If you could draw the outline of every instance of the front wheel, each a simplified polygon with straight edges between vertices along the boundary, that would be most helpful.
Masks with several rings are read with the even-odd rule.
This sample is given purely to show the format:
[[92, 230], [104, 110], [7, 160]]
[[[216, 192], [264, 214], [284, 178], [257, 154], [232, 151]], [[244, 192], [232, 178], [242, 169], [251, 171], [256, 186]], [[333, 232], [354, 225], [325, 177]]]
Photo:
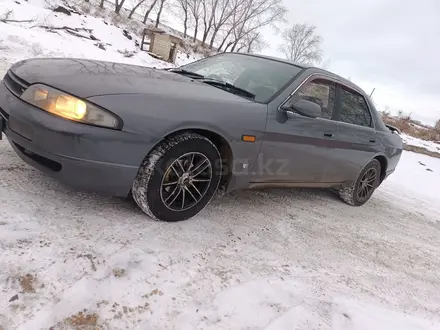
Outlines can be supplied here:
[[380, 182], [381, 167], [380, 162], [373, 158], [363, 169], [357, 179], [351, 186], [345, 187], [339, 189], [339, 195], [342, 200], [348, 204], [355, 206], [360, 206], [366, 203], [370, 198], [375, 190], [378, 186]]
[[142, 164], [133, 185], [132, 191], [133, 197], [137, 204], [146, 214], [155, 219], [171, 222], [185, 220], [194, 216], [198, 213], [207, 205], [214, 195], [218, 187], [221, 176], [221, 160], [219, 152], [215, 145], [208, 139], [200, 135], [188, 132], [165, 140], [154, 149], [146, 158]]

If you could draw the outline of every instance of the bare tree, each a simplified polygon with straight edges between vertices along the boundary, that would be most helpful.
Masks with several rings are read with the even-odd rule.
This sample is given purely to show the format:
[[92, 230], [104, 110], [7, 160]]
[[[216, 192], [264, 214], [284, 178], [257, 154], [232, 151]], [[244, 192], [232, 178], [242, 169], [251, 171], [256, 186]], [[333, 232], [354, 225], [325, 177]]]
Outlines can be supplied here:
[[118, 14], [119, 14], [125, 2], [125, 0], [115, 0], [115, 13]]
[[217, 36], [221, 28], [222, 28], [231, 20], [233, 15], [238, 11], [240, 11], [243, 6], [248, 0], [220, 0], [217, 7], [213, 20], [212, 33], [209, 48], [212, 49]]
[[147, 9], [144, 15], [143, 23], [146, 24], [147, 20], [148, 20], [149, 16], [156, 5], [158, 0], [153, 0]]
[[155, 26], [157, 29], [160, 23], [160, 19], [163, 9], [164, 5], [166, 0], [160, 0], [158, 13], [157, 14]]
[[189, 1], [188, 6], [194, 22], [194, 32], [193, 41], [195, 42], [197, 39], [198, 32], [199, 28], [200, 20], [202, 16], [203, 12], [202, 0], [187, 0]]
[[435, 125], [435, 129], [440, 132], [440, 119], [438, 119]]
[[183, 15], [184, 35], [184, 38], [188, 37], [187, 36], [188, 24], [190, 12], [190, 3], [189, 5], [190, 0], [177, 0], [177, 2], [179, 5], [182, 11]]
[[176, 0], [182, 14], [184, 37], [187, 37], [189, 27], [194, 28], [193, 41], [197, 40], [200, 27], [202, 25], [202, 32], [201, 41], [211, 49], [218, 45], [218, 50], [243, 51], [254, 51], [266, 46], [257, 30], [267, 26], [271, 26], [275, 27], [279, 22], [283, 21], [287, 11], [283, 4], [283, 0]]
[[100, 3], [99, 7], [100, 5], [100, 8], [104, 8], [104, 6], [105, 0], [101, 0]]
[[212, 28], [213, 28], [214, 20], [218, 5], [220, 0], [202, 0], [202, 16], [204, 28], [202, 39], [202, 43], [205, 44], [209, 34]]
[[230, 40], [226, 46], [225, 51], [229, 50], [229, 51], [233, 52], [240, 48], [239, 45], [249, 36], [255, 33], [260, 29], [266, 26], [271, 26], [276, 29], [279, 22], [285, 21], [285, 15], [287, 10], [283, 5], [283, 0], [246, 0], [244, 10], [238, 11], [238, 15], [233, 15], [232, 31]]
[[279, 46], [279, 50], [289, 59], [296, 62], [308, 64], [318, 63], [321, 61], [323, 53], [321, 49], [322, 38], [315, 34], [316, 27], [311, 25], [303, 24], [294, 24], [292, 27], [284, 31], [283, 36], [284, 43]]
[[261, 51], [263, 49], [269, 46], [267, 42], [262, 38], [261, 32], [255, 32], [252, 34], [248, 35], [245, 39], [244, 43], [246, 46], [246, 53], [257, 53]]
[[134, 14], [138, 8], [144, 4], [146, 0], [139, 0], [133, 7], [130, 12], [128, 16], [128, 19], [131, 19]]
[[223, 48], [225, 45], [229, 40], [233, 29], [229, 27], [229, 24], [228, 27], [226, 31], [220, 36], [218, 36], [222, 39], [220, 39], [220, 43], [218, 47], [217, 46], [217, 51], [222, 52], [220, 51], [224, 51]]
[[[233, 11], [231, 16], [225, 25], [225, 30], [220, 38], [221, 38], [220, 43], [217, 49], [218, 51], [222, 51], [224, 46], [226, 46], [225, 50], [227, 50], [227, 48], [231, 46], [232, 42], [230, 42], [230, 38], [232, 37], [233, 33], [237, 27], [242, 21], [242, 20], [245, 16], [246, 9], [244, 4], [248, 1], [246, 0], [242, 3], [242, 6], [239, 6]], [[228, 45], [225, 43], [229, 41]]]

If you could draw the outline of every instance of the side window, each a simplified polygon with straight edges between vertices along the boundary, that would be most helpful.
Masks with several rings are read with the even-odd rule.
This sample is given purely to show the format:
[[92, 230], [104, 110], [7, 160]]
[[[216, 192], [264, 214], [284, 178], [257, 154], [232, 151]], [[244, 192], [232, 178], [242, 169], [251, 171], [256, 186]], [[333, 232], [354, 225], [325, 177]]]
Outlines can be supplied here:
[[372, 126], [372, 120], [370, 112], [367, 105], [366, 101], [363, 96], [351, 90], [341, 87], [341, 99], [342, 103], [341, 106], [340, 121], [361, 126], [370, 127]]
[[300, 99], [304, 99], [315, 103], [321, 106], [322, 111], [320, 118], [330, 119], [332, 118], [335, 102], [335, 98], [336, 84], [330, 81], [323, 79], [315, 79], [302, 85], [298, 91], [288, 101], [286, 105], [292, 105]]

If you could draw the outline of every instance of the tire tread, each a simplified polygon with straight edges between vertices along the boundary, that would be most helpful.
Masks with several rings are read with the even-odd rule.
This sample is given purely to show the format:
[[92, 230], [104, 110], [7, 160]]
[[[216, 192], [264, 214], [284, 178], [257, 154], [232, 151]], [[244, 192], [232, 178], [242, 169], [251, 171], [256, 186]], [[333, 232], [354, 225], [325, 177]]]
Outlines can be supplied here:
[[133, 184], [132, 192], [133, 198], [138, 206], [142, 209], [143, 212], [156, 221], [161, 221], [152, 212], [146, 196], [151, 177], [154, 173], [156, 165], [166, 154], [170, 150], [177, 145], [185, 141], [195, 139], [205, 140], [210, 143], [217, 152], [220, 158], [218, 150], [214, 144], [207, 138], [194, 132], [184, 132], [184, 133], [167, 138], [161, 142], [146, 156], [141, 165]]

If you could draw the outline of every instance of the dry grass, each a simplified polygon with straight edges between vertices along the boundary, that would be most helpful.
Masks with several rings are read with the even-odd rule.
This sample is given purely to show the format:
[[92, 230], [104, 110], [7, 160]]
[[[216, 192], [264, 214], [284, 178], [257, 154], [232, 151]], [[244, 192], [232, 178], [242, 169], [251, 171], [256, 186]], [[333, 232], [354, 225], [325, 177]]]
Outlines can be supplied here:
[[427, 141], [440, 141], [440, 130], [433, 127], [427, 126], [423, 126], [415, 124], [407, 117], [395, 117], [387, 116], [383, 115], [382, 117], [384, 122], [388, 124], [392, 125], [400, 129], [402, 132], [414, 137]]
[[426, 129], [428, 130], [418, 132], [418, 133], [414, 136], [427, 141], [439, 141], [440, 139], [440, 132], [434, 129]]
[[98, 315], [94, 313], [78, 312], [78, 313], [69, 317], [58, 323], [54, 326], [50, 327], [49, 330], [62, 330], [66, 329], [81, 330], [99, 330], [104, 329], [98, 325]]
[[34, 293], [35, 291], [34, 287], [35, 281], [35, 279], [33, 275], [29, 274], [26, 275], [19, 278], [19, 283], [23, 291], [23, 292], [30, 293]]
[[[421, 139], [427, 141], [440, 141], [440, 129], [420, 124], [413, 121], [408, 117], [394, 117], [387, 115], [382, 114], [382, 118], [385, 123], [391, 125], [400, 129], [404, 133], [413, 137]], [[423, 147], [404, 144], [404, 150], [411, 151], [417, 153], [424, 154], [436, 158], [440, 158], [440, 153], [428, 150]]]
[[422, 147], [415, 146], [411, 145], [404, 144], [404, 150], [427, 155], [436, 158], [440, 158], [440, 153], [430, 151]]
[[125, 269], [115, 268], [114, 270], [113, 268], [113, 273], [115, 277], [123, 277], [126, 273]]
[[155, 295], [163, 296], [163, 292], [157, 289], [152, 290], [150, 293], [149, 293], [142, 296], [144, 298], [148, 298]]

